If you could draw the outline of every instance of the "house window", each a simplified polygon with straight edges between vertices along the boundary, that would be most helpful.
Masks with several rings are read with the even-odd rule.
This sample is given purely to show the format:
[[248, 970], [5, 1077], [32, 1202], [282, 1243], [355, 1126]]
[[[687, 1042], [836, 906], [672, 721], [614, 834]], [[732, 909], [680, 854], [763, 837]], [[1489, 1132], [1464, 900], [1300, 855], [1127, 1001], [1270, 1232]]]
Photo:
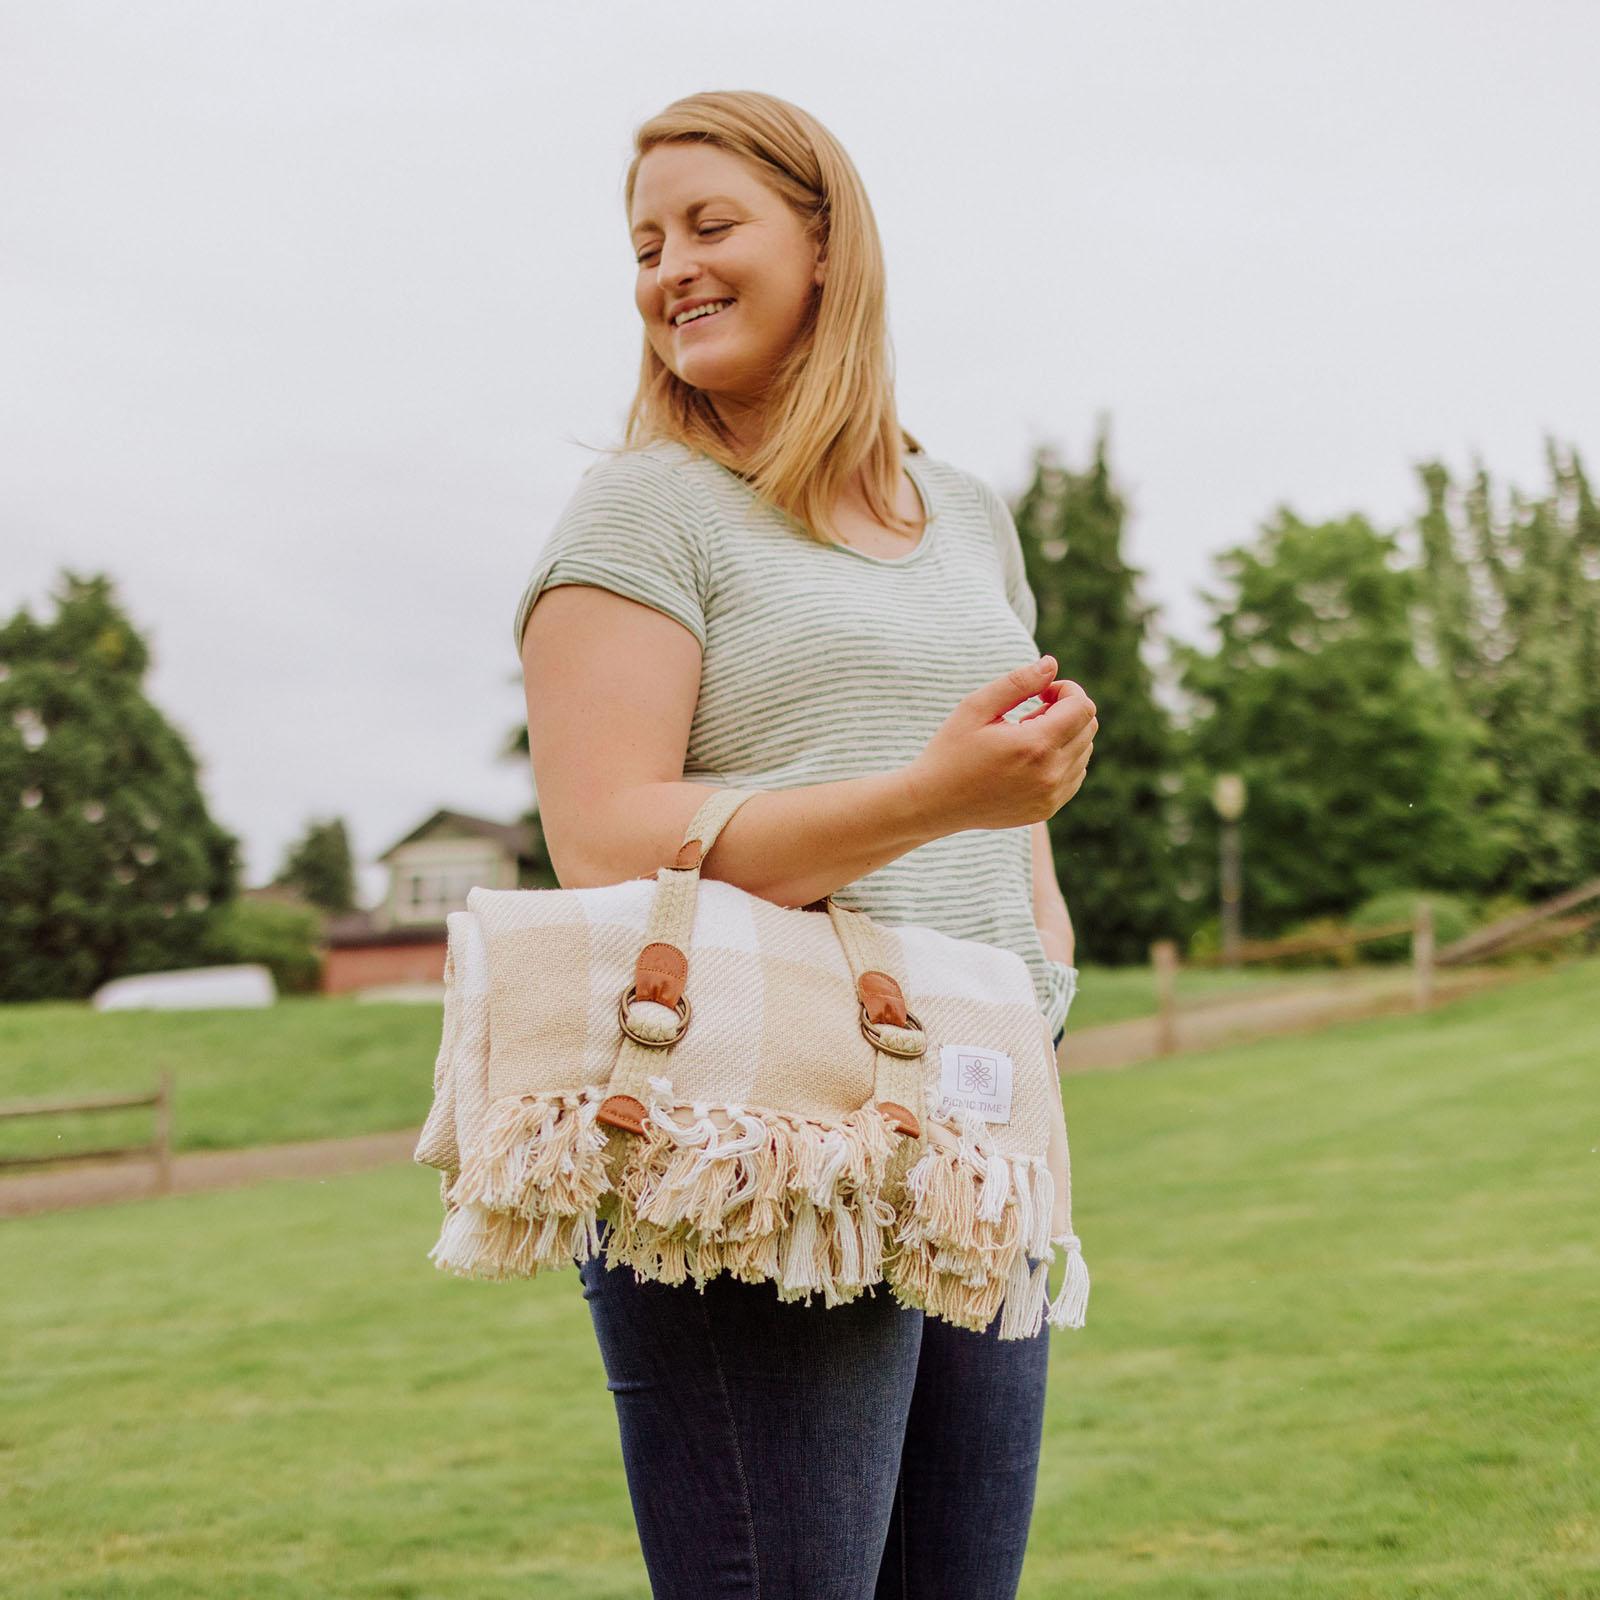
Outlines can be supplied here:
[[442, 920], [448, 912], [465, 909], [467, 891], [483, 879], [481, 866], [411, 873], [407, 875], [404, 909], [408, 916], [421, 920]]

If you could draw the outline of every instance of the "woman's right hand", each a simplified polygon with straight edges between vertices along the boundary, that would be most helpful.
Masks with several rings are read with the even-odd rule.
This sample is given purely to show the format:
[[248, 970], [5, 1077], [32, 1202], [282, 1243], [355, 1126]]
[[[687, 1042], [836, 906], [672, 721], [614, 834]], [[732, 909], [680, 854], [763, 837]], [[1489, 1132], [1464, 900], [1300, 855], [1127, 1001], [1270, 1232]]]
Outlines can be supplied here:
[[[1098, 725], [1095, 705], [1077, 682], [1054, 679], [1056, 661], [1047, 655], [1036, 664], [1014, 669], [965, 696], [904, 772], [917, 806], [941, 835], [966, 829], [1017, 827], [1048, 819], [1076, 794], [1083, 781]], [[1004, 720], [1006, 712], [1037, 694], [1046, 705], [1014, 722]]]

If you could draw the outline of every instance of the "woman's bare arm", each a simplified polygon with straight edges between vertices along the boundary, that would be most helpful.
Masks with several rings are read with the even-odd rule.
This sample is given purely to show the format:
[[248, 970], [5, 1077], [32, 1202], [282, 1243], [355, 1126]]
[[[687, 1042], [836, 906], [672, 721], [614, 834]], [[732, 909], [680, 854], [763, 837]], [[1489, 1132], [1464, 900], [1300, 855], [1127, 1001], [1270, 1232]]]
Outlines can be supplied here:
[[[530, 613], [522, 648], [531, 756], [545, 837], [558, 880], [566, 888], [597, 886], [652, 875], [675, 857], [690, 819], [716, 786], [687, 782], [681, 777], [700, 684], [701, 648], [693, 633], [659, 611], [602, 588], [568, 583], [541, 593]], [[705, 873], [784, 906], [800, 906], [835, 891], [951, 829], [930, 816], [903, 767], [883, 774], [759, 793], [734, 813], [707, 859]]]
[[1047, 957], [1069, 966], [1075, 965], [1075, 936], [1067, 906], [1056, 874], [1047, 824], [1043, 820], [1032, 824], [1032, 882], [1034, 918]]

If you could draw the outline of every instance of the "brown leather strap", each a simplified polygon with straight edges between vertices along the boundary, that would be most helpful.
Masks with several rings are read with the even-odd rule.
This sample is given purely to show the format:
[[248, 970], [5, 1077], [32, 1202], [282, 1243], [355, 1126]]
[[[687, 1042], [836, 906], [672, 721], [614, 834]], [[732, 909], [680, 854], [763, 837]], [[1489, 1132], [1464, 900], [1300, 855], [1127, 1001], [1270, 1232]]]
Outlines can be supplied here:
[[874, 1023], [888, 1023], [898, 1027], [908, 1027], [908, 1008], [900, 986], [893, 976], [880, 970], [870, 969], [860, 973], [857, 982], [857, 993], [866, 1010], [868, 1021]]
[[914, 1139], [921, 1137], [920, 1120], [907, 1108], [893, 1101], [884, 1100], [876, 1103], [876, 1108], [889, 1122], [892, 1129], [897, 1132], [908, 1135]]
[[686, 953], [670, 942], [656, 941], [643, 946], [636, 963], [634, 985], [636, 999], [654, 1001], [669, 1007], [676, 1007], [687, 982], [688, 964]]
[[605, 1099], [597, 1109], [595, 1115], [596, 1121], [637, 1134], [643, 1134], [645, 1130], [646, 1107], [635, 1097], [624, 1094], [614, 1094]]

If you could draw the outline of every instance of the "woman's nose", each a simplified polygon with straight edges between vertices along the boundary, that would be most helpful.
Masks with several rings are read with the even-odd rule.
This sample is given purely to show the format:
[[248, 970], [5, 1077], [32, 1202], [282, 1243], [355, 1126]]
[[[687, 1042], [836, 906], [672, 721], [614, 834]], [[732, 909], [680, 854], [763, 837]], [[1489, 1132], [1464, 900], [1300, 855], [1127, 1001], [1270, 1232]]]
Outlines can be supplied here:
[[686, 243], [682, 250], [667, 244], [663, 245], [658, 263], [658, 284], [664, 289], [678, 289], [698, 276], [698, 270], [693, 258], [692, 248]]

